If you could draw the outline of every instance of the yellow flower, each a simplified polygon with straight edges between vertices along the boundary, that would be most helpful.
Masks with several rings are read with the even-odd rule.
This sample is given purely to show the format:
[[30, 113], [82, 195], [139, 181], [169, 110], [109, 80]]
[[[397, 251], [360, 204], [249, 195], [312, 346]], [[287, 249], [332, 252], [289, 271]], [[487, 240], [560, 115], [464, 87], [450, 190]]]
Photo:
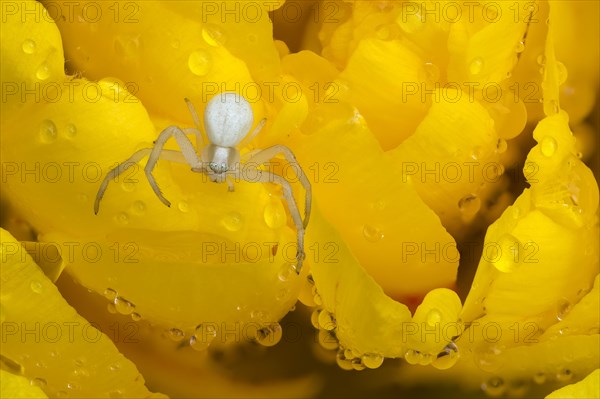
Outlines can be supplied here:
[[[2, 191], [11, 207], [3, 225], [23, 242], [2, 231], [2, 355], [4, 395], [44, 395], [150, 397], [152, 390], [174, 396], [313, 396], [323, 389], [324, 377], [311, 366], [292, 373], [294, 361], [247, 371], [234, 380], [225, 370], [238, 343], [254, 341], [269, 348], [294, 328], [293, 317], [303, 320], [299, 333], [306, 340], [308, 319], [316, 329], [315, 340], [330, 353], [301, 354], [304, 363], [317, 356], [346, 370], [377, 369], [388, 358], [403, 358], [409, 364], [391, 377], [379, 369], [371, 384], [458, 381], [465, 393], [478, 390], [481, 383], [488, 394], [523, 395], [532, 380], [542, 385], [533, 389], [544, 396], [554, 387], [579, 380], [598, 367], [598, 187], [593, 174], [581, 160], [594, 154], [588, 146], [576, 143], [568, 121], [580, 142], [594, 140], [586, 121], [598, 89], [597, 52], [590, 61], [573, 52], [567, 31], [593, 37], [587, 26], [598, 26], [598, 7], [564, 2], [407, 2], [392, 1], [248, 2], [3, 2], [2, 71]], [[201, 116], [209, 98], [228, 89], [244, 95], [252, 105], [255, 123], [266, 117], [266, 127], [242, 153], [280, 143], [290, 147], [312, 182], [314, 211], [306, 234], [306, 263], [299, 277], [293, 272], [296, 231], [277, 186], [237, 182], [233, 194], [183, 166], [160, 161], [153, 174], [172, 208], [159, 202], [142, 172], [143, 161], [108, 186], [98, 217], [93, 214], [93, 201], [105, 173], [139, 149], [151, 147], [158, 134], [168, 125], [194, 126], [183, 98], [190, 98]], [[270, 168], [290, 179], [289, 164], [275, 157]], [[247, 381], [271, 372], [281, 377], [261, 387]], [[597, 386], [597, 371], [574, 388], [583, 392]], [[472, 242], [487, 228], [481, 256], [472, 254]], [[28, 239], [15, 219], [29, 222], [37, 237]], [[54, 342], [45, 334], [55, 325], [64, 334]], [[531, 187], [522, 191], [517, 174], [522, 170]], [[584, 51], [597, 51], [597, 36], [585, 43]], [[529, 150], [524, 139], [531, 131], [538, 144]], [[285, 317], [299, 299], [306, 306]], [[299, 184], [293, 182], [295, 198], [303, 197]], [[350, 376], [344, 381], [349, 393], [355, 393]], [[576, 23], [580, 12], [590, 21]]]

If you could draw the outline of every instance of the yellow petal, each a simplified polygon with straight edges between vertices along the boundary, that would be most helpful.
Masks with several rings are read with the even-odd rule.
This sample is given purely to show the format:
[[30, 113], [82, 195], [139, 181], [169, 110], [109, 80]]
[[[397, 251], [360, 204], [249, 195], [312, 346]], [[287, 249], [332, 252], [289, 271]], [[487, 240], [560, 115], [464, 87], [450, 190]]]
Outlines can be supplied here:
[[22, 376], [16, 375], [1, 369], [0, 370], [0, 396], [4, 398], [31, 398], [31, 399], [35, 398], [46, 399], [48, 397], [39, 386], [33, 385], [30, 384], [30, 380]]
[[257, 81], [273, 80], [279, 70], [279, 57], [272, 40], [272, 28], [267, 12], [278, 3], [240, 2], [230, 4], [207, 1], [199, 2], [141, 2], [117, 4], [84, 2], [73, 5], [67, 2], [48, 3], [62, 16], [75, 15], [71, 18], [57, 18], [57, 24], [63, 36], [65, 49], [74, 70], [82, 71], [87, 78], [97, 80], [107, 76], [114, 76], [126, 83], [126, 87], [142, 101], [152, 113], [176, 120], [191, 120], [183, 102], [185, 96], [198, 103], [206, 103], [211, 96], [225, 89], [252, 93], [261, 87], [254, 82], [251, 73]]
[[555, 391], [546, 397], [546, 399], [563, 399], [592, 398], [600, 398], [600, 369], [597, 369], [582, 380], [574, 384], [569, 385]]
[[433, 95], [438, 99], [433, 102], [426, 116], [413, 134], [388, 154], [402, 171], [405, 179], [410, 179], [426, 204], [440, 216], [445, 227], [457, 235], [464, 223], [469, 223], [479, 212], [482, 202], [486, 202], [484, 187], [490, 185], [497, 185], [500, 181], [503, 168], [500, 161], [497, 149], [498, 137], [494, 128], [494, 123], [487, 111], [480, 103], [459, 90], [436, 90]]
[[22, 368], [24, 375], [37, 384], [50, 396], [69, 394], [74, 397], [91, 397], [120, 394], [126, 397], [148, 397], [152, 394], [144, 387], [144, 381], [133, 363], [120, 354], [108, 337], [79, 315], [66, 302], [52, 283], [37, 266], [19, 243], [6, 230], [1, 230], [2, 253], [1, 277], [3, 282], [1, 295], [3, 343], [1, 351], [2, 356]]
[[[291, 145], [313, 184], [313, 192], [326, 219], [335, 225], [359, 262], [380, 285], [387, 294], [400, 300], [410, 298], [418, 303], [423, 294], [434, 288], [451, 287], [454, 283], [458, 257], [454, 241], [441, 225], [438, 218], [420, 199], [410, 182], [402, 180], [401, 169], [386, 157], [369, 129], [365, 126], [364, 119], [341, 101], [337, 104], [322, 104], [304, 123], [314, 126], [309, 135], [296, 135], [291, 138]], [[341, 205], [350, 199], [353, 205], [351, 211]], [[321, 124], [315, 121], [321, 119], [323, 115], [332, 115], [333, 120], [323, 119]]]

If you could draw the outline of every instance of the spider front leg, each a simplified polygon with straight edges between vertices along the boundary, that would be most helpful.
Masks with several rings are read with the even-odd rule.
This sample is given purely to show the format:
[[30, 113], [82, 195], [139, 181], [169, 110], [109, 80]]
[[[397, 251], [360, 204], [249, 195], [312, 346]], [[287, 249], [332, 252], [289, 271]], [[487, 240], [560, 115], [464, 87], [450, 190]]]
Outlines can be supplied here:
[[304, 245], [304, 240], [305, 228], [295, 199], [293, 196], [292, 188], [289, 182], [282, 177], [270, 172], [256, 169], [257, 175], [252, 178], [247, 178], [243, 173], [239, 172], [239, 177], [243, 180], [250, 182], [261, 182], [265, 183], [272, 182], [279, 184], [282, 188], [284, 197], [297, 230], [297, 249], [296, 258], [297, 264], [295, 267], [297, 274], [300, 274], [303, 262], [305, 258]]
[[[98, 215], [100, 203], [111, 180], [115, 179], [127, 170], [132, 166], [137, 164], [141, 160], [152, 152], [152, 148], [145, 148], [136, 152], [128, 159], [111, 170], [106, 176], [102, 182], [95, 199], [94, 208], [94, 213]], [[183, 163], [187, 163], [182, 153], [171, 150], [163, 150], [160, 154], [160, 158], [172, 162]]]
[[307, 228], [310, 216], [311, 209], [312, 195], [311, 184], [303, 170], [297, 161], [295, 156], [289, 148], [283, 145], [274, 145], [274, 146], [258, 151], [254, 151], [249, 154], [250, 156], [248, 163], [255, 163], [259, 166], [265, 163], [279, 154], [283, 155], [288, 163], [294, 167], [297, 176], [305, 191], [305, 213], [303, 223], [304, 230]]
[[156, 141], [144, 170], [147, 178], [153, 190], [158, 197], [166, 206], [170, 207], [171, 203], [163, 196], [152, 174], [152, 172], [159, 158], [165, 144], [169, 138], [174, 137], [176, 140], [186, 161], [192, 168], [196, 167], [201, 163], [190, 140], [180, 128], [175, 126], [171, 126], [163, 130]]

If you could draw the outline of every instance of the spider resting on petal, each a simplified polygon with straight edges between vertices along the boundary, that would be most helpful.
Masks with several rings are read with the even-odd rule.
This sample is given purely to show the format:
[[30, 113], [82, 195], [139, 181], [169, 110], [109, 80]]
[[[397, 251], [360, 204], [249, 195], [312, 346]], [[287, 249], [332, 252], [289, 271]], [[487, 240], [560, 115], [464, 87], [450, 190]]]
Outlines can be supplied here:
[[[300, 273], [304, 256], [304, 234], [308, 224], [311, 207], [311, 185], [306, 175], [298, 163], [293, 153], [287, 146], [275, 145], [262, 150], [254, 150], [241, 157], [239, 150], [251, 141], [265, 124], [265, 119], [261, 120], [255, 129], [249, 133], [254, 121], [252, 108], [244, 97], [234, 92], [223, 92], [212, 98], [205, 109], [205, 130], [208, 142], [205, 146], [200, 129], [200, 120], [191, 102], [185, 99], [197, 127], [182, 129], [176, 126], [169, 126], [161, 132], [153, 147], [139, 150], [128, 159], [111, 170], [104, 179], [97, 194], [94, 205], [94, 212], [98, 213], [101, 201], [110, 181], [147, 156], [148, 160], [144, 169], [147, 178], [156, 195], [165, 205], [170, 206], [170, 202], [164, 197], [151, 173], [159, 159], [191, 165], [192, 171], [206, 174], [212, 182], [220, 183], [227, 182], [230, 191], [234, 191], [233, 180], [238, 179], [250, 182], [272, 182], [281, 185], [286, 202], [297, 231], [296, 273]], [[299, 180], [305, 190], [305, 212], [303, 220], [289, 182], [281, 176], [269, 171], [264, 170], [259, 167], [281, 153], [289, 164], [293, 166]], [[257, 165], [251, 179], [242, 172], [241, 161], [249, 165]], [[170, 137], [174, 137], [181, 151], [162, 149]], [[196, 134], [196, 149], [186, 134]]]

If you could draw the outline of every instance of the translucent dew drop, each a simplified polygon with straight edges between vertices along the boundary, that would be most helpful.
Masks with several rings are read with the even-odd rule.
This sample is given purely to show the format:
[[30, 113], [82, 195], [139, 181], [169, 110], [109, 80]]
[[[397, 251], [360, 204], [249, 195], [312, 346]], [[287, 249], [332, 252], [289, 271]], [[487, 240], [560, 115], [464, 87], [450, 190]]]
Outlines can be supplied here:
[[177, 328], [173, 328], [168, 330], [166, 335], [173, 341], [176, 342], [182, 341], [185, 336], [185, 333], [181, 330]]
[[473, 194], [469, 194], [461, 198], [458, 203], [458, 206], [462, 214], [470, 216], [475, 215], [480, 210], [481, 206], [481, 199], [477, 195]]
[[501, 138], [497, 140], [496, 152], [500, 154], [506, 152], [508, 145], [507, 141], [504, 139]]
[[30, 39], [26, 39], [22, 44], [22, 51], [26, 54], [32, 54], [34, 53], [36, 49], [36, 42]]
[[496, 269], [505, 273], [510, 273], [515, 271], [518, 267], [524, 255], [521, 250], [522, 246], [518, 239], [509, 234], [504, 234], [499, 240], [495, 248], [498, 252], [497, 256], [491, 259], [490, 260]]
[[50, 70], [48, 64], [44, 62], [43, 64], [39, 66], [36, 72], [36, 78], [40, 80], [45, 80], [49, 78], [50, 74]]
[[179, 201], [178, 205], [178, 209], [183, 213], [185, 213], [189, 212], [190, 208], [189, 203], [186, 201]]
[[135, 201], [132, 206], [132, 213], [138, 216], [140, 216], [144, 214], [146, 210], [146, 204], [142, 201], [138, 201], [140, 200], [136, 201]]
[[47, 381], [45, 379], [41, 378], [34, 378], [30, 380], [30, 384], [31, 386], [44, 387], [47, 385]]
[[352, 363], [352, 359], [347, 358], [342, 351], [338, 351], [337, 355], [336, 356], [336, 362], [339, 367], [344, 370], [349, 371], [354, 369]]
[[477, 75], [481, 73], [484, 67], [484, 61], [482, 58], [478, 57], [474, 59], [470, 62], [469, 69], [470, 74], [475, 75]]
[[365, 369], [367, 367], [362, 363], [362, 359], [361, 359], [356, 358], [351, 360], [352, 365], [353, 369], [357, 371], [361, 371]]
[[569, 312], [571, 311], [572, 307], [570, 301], [565, 298], [563, 298], [557, 303], [556, 312], [556, 318], [558, 321], [562, 321]]
[[544, 384], [546, 381], [546, 374], [543, 372], [537, 372], [533, 377], [533, 381], [537, 384]]
[[287, 219], [284, 207], [280, 201], [271, 201], [266, 205], [264, 209], [263, 216], [265, 222], [269, 228], [273, 229], [277, 229], [285, 225]]
[[41, 123], [39, 132], [41, 141], [44, 143], [50, 143], [55, 141], [57, 137], [57, 128], [54, 122], [50, 120], [45, 120]]
[[243, 220], [241, 215], [239, 213], [235, 212], [231, 212], [224, 217], [222, 221], [223, 226], [228, 230], [233, 232], [238, 231], [242, 228], [243, 224]]
[[115, 215], [114, 219], [117, 224], [123, 226], [128, 224], [129, 222], [129, 217], [126, 212], [121, 212], [116, 215]]
[[32, 281], [31, 280], [30, 286], [31, 290], [35, 293], [40, 294], [42, 291], [43, 290], [42, 283], [36, 280]]
[[364, 354], [361, 359], [362, 359], [362, 364], [368, 368], [373, 369], [375, 369], [379, 367], [383, 364], [384, 358], [382, 355], [374, 353], [367, 353], [369, 354]]
[[334, 315], [326, 310], [324, 310], [320, 312], [318, 319], [318, 323], [320, 328], [327, 330], [332, 330], [336, 327]]
[[324, 349], [333, 350], [338, 349], [339, 343], [335, 334], [333, 331], [323, 330], [319, 330], [318, 335], [318, 339], [319, 343]]
[[290, 281], [288, 280], [292, 279], [297, 276], [294, 265], [290, 263], [285, 263], [280, 270], [278, 275], [278, 279], [283, 282]]
[[418, 351], [413, 349], [408, 349], [410, 350], [407, 350], [403, 358], [407, 361], [406, 362], [412, 365], [414, 365], [419, 364], [422, 358], [422, 354]]
[[278, 323], [273, 323], [268, 326], [262, 328], [257, 331], [256, 337], [256, 341], [260, 344], [267, 347], [273, 346], [277, 344], [281, 339], [283, 334], [281, 325]]
[[492, 377], [486, 382], [482, 385], [482, 390], [487, 394], [491, 396], [499, 396], [503, 394], [506, 388], [503, 379], [499, 377]]
[[188, 60], [188, 66], [190, 70], [194, 75], [199, 76], [204, 76], [208, 74], [212, 67], [212, 62], [210, 54], [206, 51], [201, 49], [193, 52], [189, 55]]
[[522, 41], [521, 41], [516, 45], [515, 49], [516, 53], [522, 53], [525, 49], [525, 43]]
[[384, 235], [380, 229], [376, 227], [369, 225], [364, 225], [363, 228], [363, 235], [367, 241], [372, 242], [377, 242], [381, 240], [384, 236]]
[[573, 374], [571, 370], [567, 368], [563, 368], [559, 370], [556, 375], [557, 380], [563, 382], [571, 380], [573, 376]]
[[349, 359], [353, 359], [353, 358], [357, 357], [353, 350], [350, 348], [346, 348], [345, 350], [344, 348], [344, 353], [343, 353], [345, 358]]
[[104, 291], [103, 295], [104, 293], [105, 298], [112, 302], [114, 302], [117, 296], [117, 292], [114, 289], [108, 288]]
[[452, 342], [447, 345], [444, 348], [436, 357], [432, 362], [432, 366], [438, 369], [443, 370], [451, 368], [458, 361], [459, 355], [458, 347]]
[[439, 310], [435, 309], [432, 309], [427, 313], [426, 318], [426, 323], [430, 326], [434, 326], [440, 323], [442, 316]]
[[67, 138], [74, 139], [77, 134], [77, 129], [75, 125], [73, 124], [67, 124], [65, 128], [65, 135]]
[[138, 321], [142, 320], [142, 316], [138, 313], [137, 312], [133, 312], [132, 314], [131, 312], [131, 317], [133, 321]]
[[114, 304], [116, 309], [118, 313], [125, 315], [130, 315], [135, 309], [135, 305], [122, 297], [116, 296]]
[[567, 68], [565, 66], [562, 62], [557, 62], [556, 64], [556, 68], [558, 84], [560, 85], [564, 83], [567, 80], [568, 74]]
[[209, 46], [213, 47], [217, 47], [224, 44], [226, 37], [222, 31], [218, 27], [208, 24], [202, 30], [201, 35], [203, 39]]
[[553, 137], [550, 136], [546, 136], [541, 140], [540, 145], [540, 149], [542, 154], [547, 157], [552, 157], [555, 153], [557, 149], [558, 145], [556, 141]]
[[320, 327], [319, 322], [319, 317], [320, 313], [324, 310], [320, 309], [315, 309], [311, 314], [311, 323], [313, 326], [314, 327], [318, 329]]

